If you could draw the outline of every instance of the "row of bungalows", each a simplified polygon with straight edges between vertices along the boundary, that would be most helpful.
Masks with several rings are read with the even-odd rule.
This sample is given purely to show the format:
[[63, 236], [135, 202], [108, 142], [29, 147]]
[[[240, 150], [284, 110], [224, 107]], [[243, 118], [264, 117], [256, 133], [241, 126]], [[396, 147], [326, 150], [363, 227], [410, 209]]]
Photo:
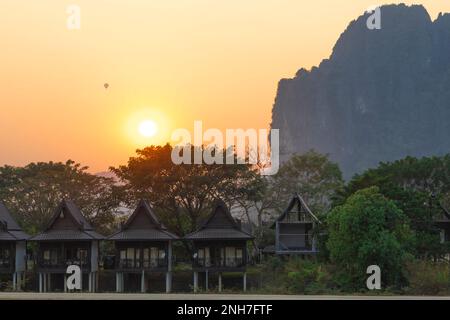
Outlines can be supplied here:
[[138, 278], [141, 292], [147, 292], [147, 277], [153, 273], [165, 273], [166, 292], [171, 292], [172, 286], [173, 258], [173, 242], [181, 240], [191, 241], [195, 252], [192, 261], [192, 268], [194, 272], [194, 291], [198, 290], [198, 274], [205, 274], [206, 289], [208, 286], [208, 275], [218, 274], [219, 292], [222, 288], [222, 272], [243, 272], [243, 288], [246, 290], [247, 241], [253, 239], [251, 235], [241, 230], [240, 226], [231, 215], [224, 202], [218, 201], [205, 223], [195, 232], [182, 239], [172, 233], [161, 223], [148, 202], [141, 200], [137, 207], [120, 229], [109, 237], [105, 237], [96, 232], [73, 202], [64, 199], [56, 209], [44, 231], [32, 237], [24, 233], [4, 206], [0, 204], [0, 273], [13, 275], [14, 290], [21, 290], [27, 265], [26, 241], [36, 243], [34, 262], [39, 284], [39, 292], [48, 292], [57, 287], [66, 290], [67, 272], [68, 265], [76, 265], [80, 267], [82, 289], [92, 292], [97, 292], [99, 285], [100, 241], [107, 240], [114, 242], [115, 257], [113, 266], [116, 277], [116, 292], [124, 292], [125, 282]]
[[[234, 219], [223, 201], [217, 201], [211, 213], [205, 221], [196, 231], [181, 238], [171, 232], [161, 223], [148, 202], [141, 200], [134, 211], [118, 231], [106, 238], [96, 232], [73, 202], [64, 200], [56, 209], [44, 231], [33, 237], [25, 234], [4, 205], [0, 204], [0, 275], [11, 275], [14, 290], [19, 290], [23, 287], [27, 265], [26, 241], [34, 242], [34, 270], [37, 274], [39, 291], [44, 292], [51, 291], [56, 288], [63, 288], [66, 292], [67, 267], [71, 265], [79, 265], [82, 276], [82, 289], [91, 292], [97, 291], [99, 287], [100, 243], [104, 239], [113, 242], [115, 251], [111, 268], [115, 275], [115, 287], [117, 292], [124, 292], [125, 285], [136, 287], [142, 292], [147, 292], [150, 275], [165, 274], [165, 292], [171, 292], [173, 269], [173, 242], [182, 240], [192, 244], [193, 291], [199, 290], [199, 277], [204, 276], [204, 286], [207, 290], [210, 276], [217, 276], [219, 292], [222, 290], [222, 274], [226, 272], [242, 273], [242, 286], [245, 291], [247, 282], [246, 271], [248, 260], [247, 243], [254, 238], [242, 229], [239, 223]], [[275, 221], [272, 226], [275, 231], [275, 245], [264, 248], [264, 253], [283, 256], [294, 255], [306, 258], [313, 257], [318, 253], [317, 242], [317, 227], [322, 223], [299, 194], [295, 194], [286, 209]], [[435, 225], [440, 232], [442, 244], [450, 242], [450, 213], [442, 206], [442, 215], [435, 221]]]

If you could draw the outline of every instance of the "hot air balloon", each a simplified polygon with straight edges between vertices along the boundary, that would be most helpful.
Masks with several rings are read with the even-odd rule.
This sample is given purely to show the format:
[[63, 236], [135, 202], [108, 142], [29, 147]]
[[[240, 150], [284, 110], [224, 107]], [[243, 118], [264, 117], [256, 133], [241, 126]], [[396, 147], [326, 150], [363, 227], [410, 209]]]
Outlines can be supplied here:
[[107, 89], [108, 89], [109, 85], [108, 83], [104, 83], [104, 88]]

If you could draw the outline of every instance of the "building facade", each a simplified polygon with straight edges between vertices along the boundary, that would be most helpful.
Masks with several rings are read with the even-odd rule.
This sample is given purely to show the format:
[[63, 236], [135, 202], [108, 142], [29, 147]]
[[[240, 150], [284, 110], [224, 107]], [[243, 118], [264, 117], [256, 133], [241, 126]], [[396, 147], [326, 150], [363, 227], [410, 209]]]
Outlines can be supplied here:
[[192, 241], [194, 253], [192, 267], [194, 274], [194, 291], [198, 291], [198, 280], [199, 274], [205, 274], [205, 287], [208, 291], [208, 278], [210, 274], [218, 274], [218, 290], [222, 291], [222, 272], [239, 272], [243, 274], [243, 289], [246, 290], [247, 244], [248, 241], [254, 239], [251, 235], [243, 231], [238, 223], [231, 215], [226, 205], [223, 201], [217, 201], [212, 211], [207, 220], [203, 223], [199, 229], [185, 237], [186, 240]]
[[21, 290], [25, 281], [26, 261], [26, 241], [29, 237], [16, 222], [4, 204], [0, 203], [0, 274], [6, 274], [12, 276], [13, 290]]
[[141, 200], [133, 213], [119, 231], [107, 238], [115, 242], [115, 250], [116, 292], [123, 292], [125, 288], [125, 277], [130, 281], [140, 279], [140, 291], [143, 293], [147, 291], [149, 284], [147, 276], [152, 273], [164, 273], [166, 278], [166, 292], [170, 292], [172, 285], [172, 247], [173, 241], [178, 239], [177, 236], [169, 232], [165, 226], [160, 222], [148, 202]]
[[45, 292], [59, 290], [67, 290], [66, 282], [67, 280], [67, 267], [71, 265], [76, 265], [80, 267], [82, 276], [81, 283], [83, 291], [87, 286], [88, 292], [95, 292], [98, 285], [99, 249], [99, 241], [105, 238], [102, 235], [98, 234], [83, 216], [81, 212], [73, 202], [68, 200], [63, 200], [56, 209], [51, 219], [43, 232], [29, 239], [37, 243], [37, 251], [35, 257], [35, 265], [39, 278], [39, 292]]
[[278, 255], [298, 255], [311, 256], [317, 254], [317, 236], [314, 232], [316, 227], [320, 222], [318, 218], [314, 215], [302, 197], [296, 193], [292, 198], [286, 209], [276, 220], [272, 226], [275, 230], [275, 244], [274, 253]]

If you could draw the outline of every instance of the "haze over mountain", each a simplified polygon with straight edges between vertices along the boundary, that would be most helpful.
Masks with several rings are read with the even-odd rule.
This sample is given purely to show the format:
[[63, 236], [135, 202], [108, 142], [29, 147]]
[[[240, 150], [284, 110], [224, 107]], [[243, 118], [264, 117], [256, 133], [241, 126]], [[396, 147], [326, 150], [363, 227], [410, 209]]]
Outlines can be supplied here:
[[302, 153], [311, 149], [330, 154], [331, 159], [338, 162], [346, 178], [367, 168], [376, 166], [380, 161], [392, 161], [409, 155], [413, 156], [440, 155], [450, 152], [450, 14], [442, 14], [433, 22], [424, 6], [389, 5], [381, 7], [381, 30], [368, 30], [366, 23], [370, 14], [366, 14], [351, 22], [337, 42], [329, 59], [323, 60], [319, 66], [310, 70], [300, 69], [294, 78], [280, 80], [272, 114], [272, 128], [280, 128], [280, 149], [282, 160], [294, 153]]

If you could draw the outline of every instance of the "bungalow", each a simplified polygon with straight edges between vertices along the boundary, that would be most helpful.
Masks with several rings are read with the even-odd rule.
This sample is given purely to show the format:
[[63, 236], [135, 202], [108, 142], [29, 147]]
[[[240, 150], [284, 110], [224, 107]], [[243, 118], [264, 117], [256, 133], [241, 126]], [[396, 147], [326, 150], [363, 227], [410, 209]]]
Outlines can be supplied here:
[[[440, 231], [440, 236], [441, 242], [442, 244], [446, 243], [450, 243], [450, 212], [442, 205], [440, 205], [440, 206], [442, 210], [442, 214], [434, 221], [436, 226]], [[450, 253], [446, 253], [446, 259], [450, 261]]]
[[[82, 275], [82, 289], [87, 281], [89, 292], [95, 292], [98, 285], [98, 265], [99, 243], [104, 237], [96, 232], [72, 201], [63, 200], [56, 209], [44, 232], [43, 232], [29, 239], [38, 243], [36, 262], [36, 268], [39, 275], [39, 292], [45, 292], [58, 289], [67, 290], [66, 280], [67, 280], [66, 270], [69, 265], [79, 265]], [[52, 279], [60, 283], [52, 283]]]
[[179, 238], [175, 235], [170, 233], [167, 229], [158, 219], [148, 202], [141, 200], [133, 213], [119, 231], [107, 238], [115, 242], [116, 257], [115, 261], [116, 281], [116, 292], [124, 292], [124, 275], [130, 282], [131, 278], [140, 277], [140, 291], [143, 293], [147, 291], [148, 283], [146, 276], [151, 273], [165, 273], [166, 277], [166, 292], [171, 292], [172, 276], [172, 242]]
[[194, 253], [192, 266], [194, 273], [194, 291], [198, 291], [198, 276], [199, 272], [205, 272], [206, 291], [208, 288], [208, 275], [212, 272], [218, 273], [219, 292], [222, 290], [222, 272], [243, 272], [243, 289], [246, 290], [247, 241], [253, 239], [251, 235], [241, 230], [240, 226], [231, 215], [225, 203], [219, 200], [216, 203], [210, 215], [197, 231], [187, 235], [185, 239], [193, 242]]
[[316, 237], [313, 233], [315, 226], [320, 223], [319, 219], [314, 215], [302, 197], [297, 192], [291, 200], [287, 208], [276, 220], [271, 227], [275, 229], [275, 253], [279, 255], [290, 254], [309, 256], [317, 254]]
[[12, 275], [13, 285], [13, 290], [19, 290], [21, 289], [25, 279], [26, 263], [26, 241], [29, 237], [20, 227], [11, 215], [7, 208], [0, 202], [0, 274], [7, 274]]

